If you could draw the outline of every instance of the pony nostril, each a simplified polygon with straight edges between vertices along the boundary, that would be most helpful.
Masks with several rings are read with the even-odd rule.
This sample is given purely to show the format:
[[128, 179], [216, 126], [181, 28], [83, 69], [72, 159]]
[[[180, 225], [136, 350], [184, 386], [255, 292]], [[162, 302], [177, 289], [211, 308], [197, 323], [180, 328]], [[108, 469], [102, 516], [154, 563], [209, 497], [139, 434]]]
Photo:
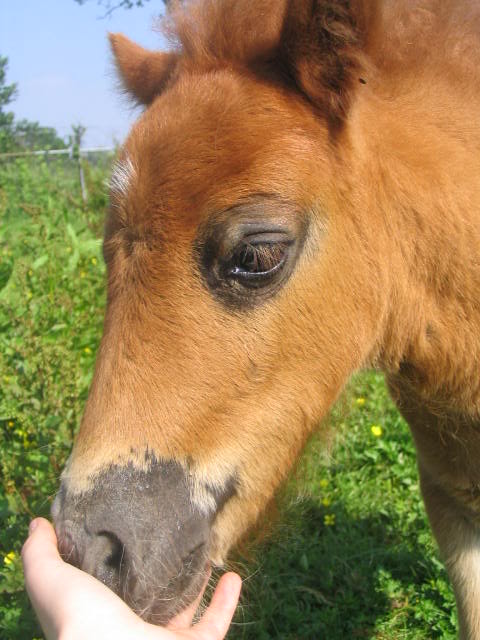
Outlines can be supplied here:
[[125, 546], [119, 538], [111, 532], [101, 531], [95, 537], [87, 549], [85, 555], [82, 565], [82, 569], [93, 575], [116, 592], [119, 593], [121, 581], [122, 566], [125, 560]]
[[113, 534], [106, 532], [101, 532], [97, 535], [105, 537], [106, 547], [106, 551], [109, 552], [104, 561], [105, 565], [116, 570], [120, 573], [125, 554], [125, 546], [118, 537]]

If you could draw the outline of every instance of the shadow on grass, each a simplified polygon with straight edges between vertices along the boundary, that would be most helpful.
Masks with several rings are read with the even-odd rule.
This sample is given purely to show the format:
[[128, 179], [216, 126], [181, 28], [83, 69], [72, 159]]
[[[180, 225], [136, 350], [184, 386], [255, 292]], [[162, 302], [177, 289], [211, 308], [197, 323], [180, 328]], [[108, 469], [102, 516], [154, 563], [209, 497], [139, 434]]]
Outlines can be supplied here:
[[[335, 525], [325, 526], [326, 510], [311, 498], [304, 498], [288, 507], [287, 524], [279, 525], [275, 540], [260, 546], [256, 551], [256, 560], [243, 567], [244, 586], [242, 602], [228, 637], [233, 640], [248, 639], [263, 640], [274, 638], [285, 640], [345, 640], [357, 638], [385, 637], [398, 638], [394, 631], [391, 635], [375, 635], [374, 628], [378, 620], [398, 615], [404, 618], [398, 621], [397, 630], [416, 625], [406, 593], [419, 592], [419, 587], [440, 571], [438, 566], [424, 555], [420, 547], [403, 541], [401, 531], [395, 532], [392, 520], [382, 515], [361, 519], [352, 519], [340, 502], [335, 505]], [[437, 636], [417, 632], [415, 638]]]

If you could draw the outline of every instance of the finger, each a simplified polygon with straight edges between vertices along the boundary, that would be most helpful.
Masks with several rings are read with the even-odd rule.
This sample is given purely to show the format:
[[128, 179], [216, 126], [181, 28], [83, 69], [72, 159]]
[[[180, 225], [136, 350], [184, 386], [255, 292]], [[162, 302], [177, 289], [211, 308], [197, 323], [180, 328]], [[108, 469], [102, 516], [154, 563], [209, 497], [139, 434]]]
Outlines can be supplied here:
[[213, 596], [211, 603], [200, 622], [192, 629], [193, 637], [199, 640], [222, 640], [225, 636], [228, 630], [236, 608], [240, 594], [242, 583], [240, 576], [234, 573], [228, 573], [223, 575], [218, 584]]
[[51, 559], [61, 560], [57, 548], [57, 538], [53, 527], [45, 518], [37, 518], [31, 522], [29, 529], [29, 536], [22, 549], [22, 560], [28, 567], [40, 551], [43, 555], [43, 559], [53, 560]]
[[187, 608], [172, 619], [167, 626], [168, 629], [172, 630], [182, 630], [190, 628], [194, 616], [199, 606], [204, 594], [207, 585], [211, 575], [211, 570], [209, 569], [205, 578], [203, 586], [199, 594], [193, 603], [190, 604]]

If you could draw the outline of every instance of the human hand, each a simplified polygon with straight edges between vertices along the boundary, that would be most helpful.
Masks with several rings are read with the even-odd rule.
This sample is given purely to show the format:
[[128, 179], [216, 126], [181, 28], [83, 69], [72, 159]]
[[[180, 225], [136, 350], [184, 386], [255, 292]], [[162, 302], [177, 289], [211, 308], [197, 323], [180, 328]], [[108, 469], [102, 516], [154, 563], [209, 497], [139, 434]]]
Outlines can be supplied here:
[[192, 626], [192, 619], [202, 595], [187, 609], [170, 622], [167, 628], [158, 627], [144, 622], [115, 594], [99, 581], [86, 573], [64, 562], [58, 553], [56, 536], [52, 526], [46, 519], [38, 518], [31, 523], [29, 536], [21, 550], [27, 591], [48, 640], [177, 640], [221, 640], [225, 637], [238, 602], [241, 586], [241, 579], [237, 574], [229, 573], [223, 575], [217, 586], [210, 605], [198, 623]]

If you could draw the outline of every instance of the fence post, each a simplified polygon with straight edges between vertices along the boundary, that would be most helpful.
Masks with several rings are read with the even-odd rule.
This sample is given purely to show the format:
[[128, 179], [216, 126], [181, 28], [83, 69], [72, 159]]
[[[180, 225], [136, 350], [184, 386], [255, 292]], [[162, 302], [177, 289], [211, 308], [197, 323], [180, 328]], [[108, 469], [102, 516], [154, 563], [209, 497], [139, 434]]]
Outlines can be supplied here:
[[73, 133], [72, 139], [73, 155], [78, 162], [79, 176], [81, 188], [82, 197], [84, 204], [86, 204], [88, 197], [85, 180], [84, 172], [82, 164], [82, 160], [80, 150], [82, 139], [86, 130], [86, 128], [79, 124], [72, 127]]

